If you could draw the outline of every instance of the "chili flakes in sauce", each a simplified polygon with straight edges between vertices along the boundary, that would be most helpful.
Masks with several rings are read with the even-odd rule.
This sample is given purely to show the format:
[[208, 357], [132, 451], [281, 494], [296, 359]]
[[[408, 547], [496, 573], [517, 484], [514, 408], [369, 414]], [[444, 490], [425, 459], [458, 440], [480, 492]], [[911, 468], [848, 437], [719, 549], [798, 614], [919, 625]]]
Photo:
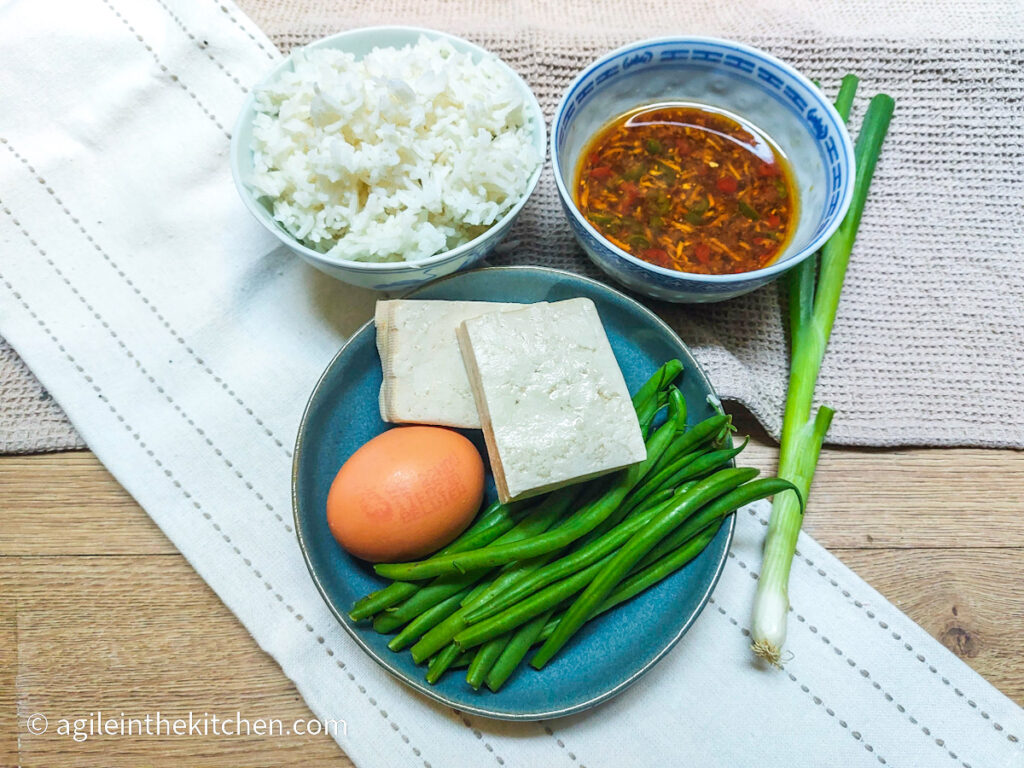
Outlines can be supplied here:
[[633, 255], [658, 266], [686, 272], [721, 274], [745, 272], [767, 266], [780, 254], [796, 226], [796, 199], [790, 171], [781, 153], [763, 133], [738, 118], [699, 104], [658, 104], [634, 110], [611, 122], [592, 139], [580, 161], [576, 189], [577, 205], [586, 218], [606, 238]]

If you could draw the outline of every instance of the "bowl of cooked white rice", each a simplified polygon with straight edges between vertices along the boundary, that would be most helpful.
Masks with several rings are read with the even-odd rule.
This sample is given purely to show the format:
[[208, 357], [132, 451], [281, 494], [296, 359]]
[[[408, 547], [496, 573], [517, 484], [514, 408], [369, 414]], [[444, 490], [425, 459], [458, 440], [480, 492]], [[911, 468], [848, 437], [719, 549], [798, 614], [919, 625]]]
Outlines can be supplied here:
[[231, 168], [240, 197], [255, 217], [287, 247], [318, 269], [348, 283], [376, 290], [393, 290], [414, 286], [467, 267], [483, 259], [505, 236], [537, 183], [545, 157], [546, 127], [539, 104], [524, 80], [498, 57], [462, 39], [436, 31], [405, 27], [372, 27], [332, 35], [291, 53], [248, 96], [236, 123], [231, 140]]

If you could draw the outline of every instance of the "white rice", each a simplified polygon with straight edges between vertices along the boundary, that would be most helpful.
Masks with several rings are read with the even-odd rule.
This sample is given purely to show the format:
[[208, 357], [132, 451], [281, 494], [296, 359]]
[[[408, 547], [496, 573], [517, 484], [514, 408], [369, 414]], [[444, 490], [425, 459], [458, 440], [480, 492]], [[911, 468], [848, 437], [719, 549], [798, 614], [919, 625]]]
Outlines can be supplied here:
[[254, 172], [249, 184], [288, 232], [312, 249], [344, 260], [396, 261], [421, 259], [468, 242], [499, 220], [525, 194], [529, 178], [541, 160], [532, 144], [533, 125], [523, 92], [497, 59], [490, 57], [476, 63], [448, 43], [422, 37], [414, 46], [375, 49], [358, 62], [353, 55], [332, 49], [321, 49], [295, 56], [294, 67], [257, 92], [252, 144]]

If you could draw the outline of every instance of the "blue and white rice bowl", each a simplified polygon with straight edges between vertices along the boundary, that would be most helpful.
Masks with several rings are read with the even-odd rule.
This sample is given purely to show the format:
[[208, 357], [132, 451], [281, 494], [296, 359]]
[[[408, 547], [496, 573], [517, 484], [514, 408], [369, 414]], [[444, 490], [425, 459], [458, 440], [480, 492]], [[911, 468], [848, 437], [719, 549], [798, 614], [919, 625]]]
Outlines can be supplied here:
[[[736, 42], [706, 37], [675, 37], [639, 41], [612, 52], [588, 66], [570, 86], [555, 113], [551, 137], [551, 151], [557, 188], [573, 232], [590, 259], [606, 273], [633, 290], [661, 300], [692, 303], [722, 301], [757, 289], [812, 255], [835, 232], [851, 203], [855, 170], [853, 146], [842, 119], [821, 91], [792, 67], [762, 51]], [[634, 256], [603, 237], [576, 207], [574, 196], [578, 163], [591, 138], [612, 120], [637, 107], [674, 101], [705, 104], [744, 118], [770, 137], [790, 162], [799, 199], [797, 228], [782, 253], [767, 267], [736, 274], [696, 274], [655, 266]]]
[[[410, 27], [383, 26], [356, 29], [329, 36], [297, 50], [280, 62], [246, 98], [233, 130], [230, 151], [230, 164], [236, 187], [244, 204], [260, 223], [284, 245], [314, 267], [344, 282], [373, 290], [392, 291], [410, 288], [470, 267], [485, 258], [504, 238], [536, 185], [543, 167], [547, 142], [545, 121], [536, 97], [522, 78], [496, 56], [463, 39], [437, 31]], [[449, 250], [416, 260], [398, 261], [362, 261], [342, 258], [315, 250], [300, 242], [275, 219], [266, 199], [259, 198], [250, 184], [254, 171], [252, 144], [257, 92], [262, 86], [277, 79], [281, 73], [292, 70], [296, 56], [321, 49], [336, 49], [350, 53], [359, 60], [375, 48], [398, 48], [416, 43], [421, 38], [446, 41], [458, 52], [467, 53], [477, 62], [486, 57], [495, 59], [521, 94], [529, 114], [530, 143], [539, 159], [537, 166], [524, 184], [525, 193], [493, 225], [473, 239]]]

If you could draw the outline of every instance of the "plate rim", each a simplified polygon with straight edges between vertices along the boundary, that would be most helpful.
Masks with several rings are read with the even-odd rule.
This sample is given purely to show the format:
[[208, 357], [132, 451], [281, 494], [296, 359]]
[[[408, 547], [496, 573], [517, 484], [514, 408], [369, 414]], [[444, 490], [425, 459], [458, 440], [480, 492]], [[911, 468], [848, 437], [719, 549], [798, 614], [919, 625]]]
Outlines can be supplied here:
[[[737, 514], [730, 514], [726, 519], [727, 534], [723, 553], [707, 586], [699, 600], [698, 607], [660, 651], [626, 679], [588, 699], [568, 706], [540, 711], [509, 712], [495, 710], [451, 698], [425, 683], [414, 679], [397, 670], [365, 642], [352, 625], [344, 610], [340, 610], [328, 594], [313, 566], [300, 523], [298, 495], [299, 464], [304, 451], [304, 436], [313, 403], [334, 366], [358, 336], [375, 323], [372, 317], [350, 335], [327, 364], [310, 393], [298, 426], [292, 462], [291, 496], [295, 533], [306, 567], [322, 599], [343, 629], [369, 657], [396, 679], [428, 698], [465, 713], [502, 721], [527, 722], [564, 717], [590, 709], [614, 697], [636, 682], [667, 655], [680, 641], [703, 612], [723, 573], [733, 541]], [[543, 272], [579, 280], [610, 292], [638, 308], [651, 320], [674, 338], [687, 355], [712, 396], [718, 399], [718, 394], [703, 368], [688, 346], [666, 322], [640, 301], [597, 279], [565, 270], [550, 267], [527, 265], [506, 265], [485, 267], [453, 273], [406, 292], [400, 298], [412, 298], [418, 293], [450, 280], [481, 272]]]

